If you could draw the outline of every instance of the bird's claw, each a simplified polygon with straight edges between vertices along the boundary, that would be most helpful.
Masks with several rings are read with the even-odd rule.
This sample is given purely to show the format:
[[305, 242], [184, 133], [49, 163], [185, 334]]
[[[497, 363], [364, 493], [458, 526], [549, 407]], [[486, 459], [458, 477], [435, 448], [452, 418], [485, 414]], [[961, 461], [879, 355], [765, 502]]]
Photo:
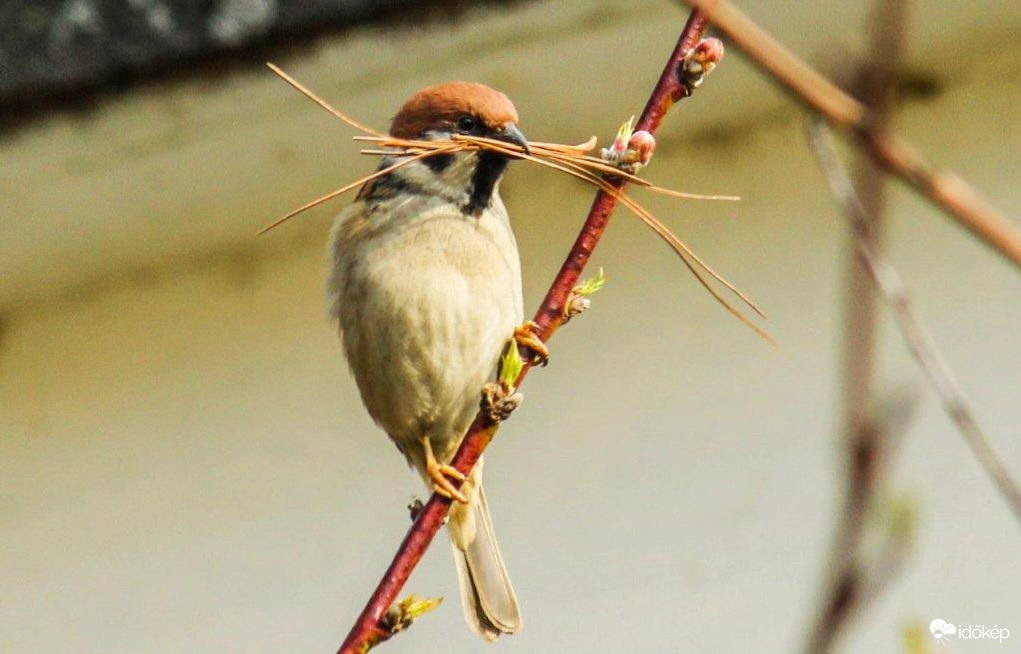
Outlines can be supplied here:
[[432, 466], [427, 465], [427, 472], [433, 483], [433, 491], [449, 499], [463, 503], [467, 503], [467, 499], [453, 484], [451, 479], [461, 482], [465, 481], [466, 477], [455, 468], [447, 464], [440, 464], [434, 461]]
[[513, 337], [516, 343], [524, 346], [532, 351], [532, 365], [546, 366], [549, 361], [549, 357], [550, 353], [548, 348], [542, 340], [537, 335], [541, 330], [538, 324], [533, 321], [526, 321], [515, 329]]
[[523, 395], [519, 393], [509, 390], [503, 385], [497, 382], [486, 383], [483, 388], [480, 406], [494, 422], [500, 422], [506, 420], [523, 401]]
[[432, 483], [432, 490], [448, 499], [467, 504], [467, 499], [454, 485], [452, 480], [462, 483], [468, 478], [451, 465], [439, 463], [433, 453], [429, 437], [422, 437], [422, 442], [425, 453], [426, 472]]

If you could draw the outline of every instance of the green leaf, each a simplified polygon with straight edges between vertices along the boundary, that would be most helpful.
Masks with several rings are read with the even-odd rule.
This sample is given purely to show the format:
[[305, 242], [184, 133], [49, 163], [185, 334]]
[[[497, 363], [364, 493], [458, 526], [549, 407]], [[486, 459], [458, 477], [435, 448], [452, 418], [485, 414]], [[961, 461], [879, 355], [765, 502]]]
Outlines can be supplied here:
[[433, 610], [443, 602], [443, 597], [429, 598], [420, 598], [415, 595], [411, 595], [398, 602], [402, 615], [408, 619], [413, 620], [428, 612]]
[[378, 631], [366, 641], [359, 646], [358, 650], [364, 654], [381, 642], [409, 628], [416, 619], [440, 605], [444, 601], [442, 597], [422, 599], [413, 594], [393, 604], [380, 618]]
[[632, 115], [629, 120], [623, 123], [618, 130], [615, 140], [622, 142], [626, 145], [630, 139], [633, 132], [634, 123], [635, 117]]
[[607, 280], [601, 267], [597, 276], [596, 277], [585, 280], [575, 288], [575, 294], [579, 296], [584, 297], [594, 294], [603, 288]]
[[524, 368], [524, 362], [520, 354], [516, 340], [512, 339], [509, 344], [507, 351], [502, 360], [500, 374], [500, 381], [506, 388], [510, 389], [514, 388], [518, 377]]

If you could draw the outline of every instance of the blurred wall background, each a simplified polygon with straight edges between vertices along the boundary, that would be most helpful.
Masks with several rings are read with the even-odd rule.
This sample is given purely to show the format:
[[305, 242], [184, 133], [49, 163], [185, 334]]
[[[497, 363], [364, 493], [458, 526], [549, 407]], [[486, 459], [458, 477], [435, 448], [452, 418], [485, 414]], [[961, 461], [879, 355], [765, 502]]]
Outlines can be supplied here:
[[[50, 112], [14, 122], [0, 145], [0, 652], [332, 652], [348, 629], [408, 526], [405, 504], [422, 490], [400, 455], [364, 414], [321, 300], [328, 226], [345, 199], [256, 239], [253, 232], [283, 212], [366, 173], [375, 163], [359, 156], [347, 130], [255, 64], [215, 75], [133, 86], [83, 113]], [[496, 526], [525, 614], [525, 630], [488, 648], [463, 626], [448, 545], [438, 540], [407, 589], [449, 598], [442, 609], [387, 645], [387, 651], [792, 651], [815, 613], [843, 478], [836, 405], [844, 229], [803, 140], [804, 117], [732, 51], [698, 94], [670, 114], [647, 178], [674, 189], [742, 195], [741, 203], [680, 202], [649, 196], [648, 206], [767, 310], [780, 349], [771, 349], [721, 310], [640, 222], [620, 211], [594, 261], [611, 279], [589, 310], [554, 339], [552, 365], [529, 378], [524, 407], [505, 425], [487, 460], [487, 488]], [[569, 142], [610, 137], [619, 122], [640, 109], [687, 13], [670, 3], [589, 1], [472, 8], [455, 20], [322, 32], [274, 60], [338, 107], [379, 127], [411, 92], [428, 83], [459, 78], [491, 83], [513, 97], [530, 139]], [[958, 642], [960, 653], [1012, 651], [1021, 637], [1021, 570], [1018, 526], [943, 414], [888, 324], [883, 349], [883, 388], [920, 401], [896, 462], [895, 491], [912, 499], [920, 517], [917, 548], [905, 573], [849, 634], [843, 651], [899, 651], [904, 627], [933, 620], [1011, 628], [1009, 642]], [[1010, 215], [1021, 216], [1019, 85], [1021, 7], [1009, 0], [973, 5], [945, 0], [916, 4], [909, 44], [907, 92], [894, 122], [935, 162], [960, 172]], [[961, 379], [991, 439], [1015, 475], [1021, 475], [1021, 287], [1017, 272], [902, 187], [892, 188], [890, 246], [923, 316]], [[527, 307], [537, 306], [591, 200], [591, 190], [546, 170], [516, 163], [503, 185], [523, 255]], [[838, 72], [860, 57], [868, 2], [743, 2], [753, 17], [824, 70]]]

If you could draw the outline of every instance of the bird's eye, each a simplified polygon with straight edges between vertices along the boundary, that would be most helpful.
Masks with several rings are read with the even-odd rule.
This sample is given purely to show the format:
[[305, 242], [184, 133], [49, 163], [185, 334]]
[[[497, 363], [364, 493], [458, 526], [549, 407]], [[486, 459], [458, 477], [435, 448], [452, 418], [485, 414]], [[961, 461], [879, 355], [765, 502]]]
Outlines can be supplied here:
[[457, 127], [460, 132], [467, 133], [474, 131], [477, 125], [477, 121], [472, 116], [464, 115], [459, 118], [457, 122]]

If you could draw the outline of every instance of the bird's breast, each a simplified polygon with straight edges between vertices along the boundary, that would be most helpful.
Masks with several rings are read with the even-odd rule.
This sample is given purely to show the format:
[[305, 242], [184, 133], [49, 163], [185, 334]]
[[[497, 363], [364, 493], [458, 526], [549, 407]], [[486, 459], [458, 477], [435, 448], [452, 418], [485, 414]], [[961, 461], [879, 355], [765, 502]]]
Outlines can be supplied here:
[[467, 216], [453, 203], [423, 198], [404, 198], [339, 219], [334, 238], [334, 267], [330, 283], [347, 356], [368, 411], [407, 454], [407, 444], [428, 433], [442, 450], [454, 448], [477, 407], [480, 388], [494, 373], [502, 348], [522, 319], [520, 267], [517, 249], [503, 206], [496, 195], [491, 207], [477, 217]]

